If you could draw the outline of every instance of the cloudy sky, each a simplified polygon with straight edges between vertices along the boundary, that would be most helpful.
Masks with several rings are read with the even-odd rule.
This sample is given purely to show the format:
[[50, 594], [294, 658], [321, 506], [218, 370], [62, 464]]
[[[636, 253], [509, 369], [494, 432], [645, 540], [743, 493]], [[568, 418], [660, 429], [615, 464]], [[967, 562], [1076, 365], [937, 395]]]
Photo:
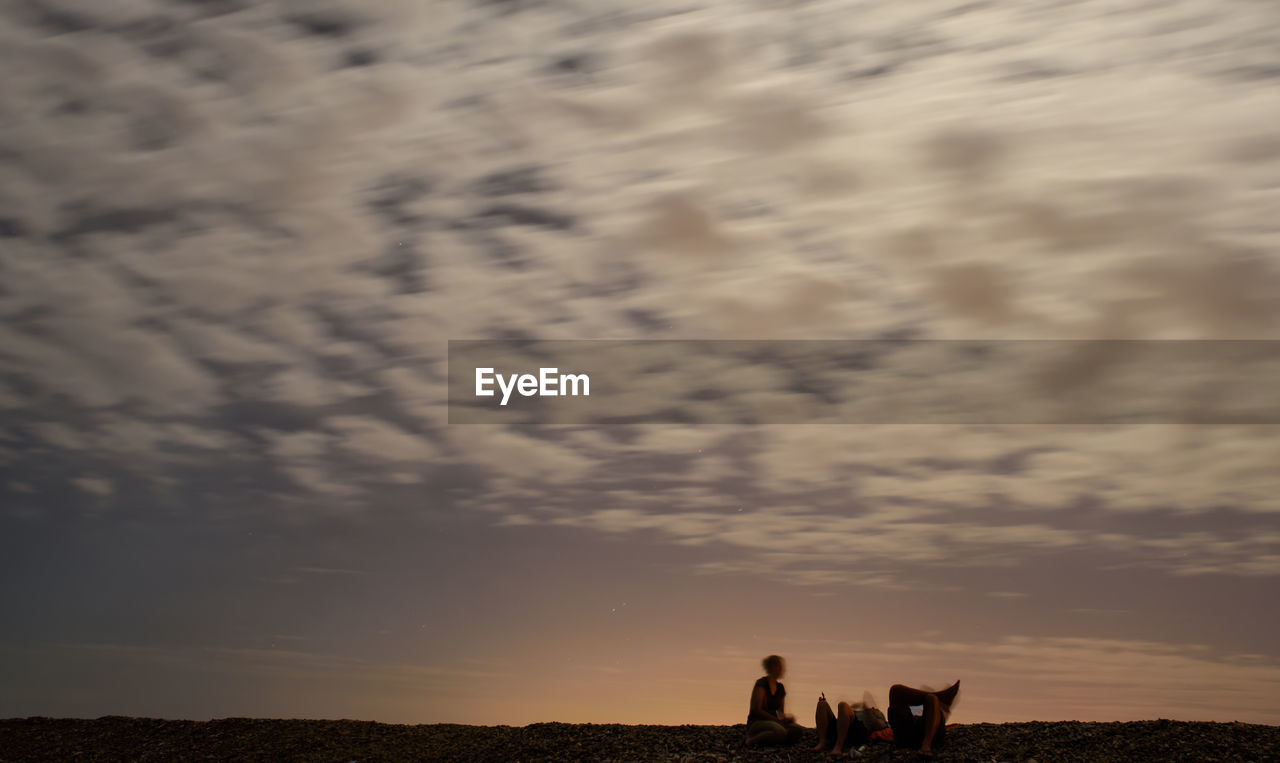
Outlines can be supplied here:
[[0, 716], [342, 717], [401, 722], [740, 723], [764, 654], [786, 655], [791, 709], [806, 718], [816, 695], [885, 700], [890, 683], [964, 684], [954, 721], [1168, 718], [1276, 722], [1280, 715], [1280, 425], [747, 425], [472, 426], [447, 423], [446, 353], [449, 339], [1280, 339], [1280, 5], [1248, 0], [965, 2], [958, 0], [368, 0], [0, 0], [0, 685]]

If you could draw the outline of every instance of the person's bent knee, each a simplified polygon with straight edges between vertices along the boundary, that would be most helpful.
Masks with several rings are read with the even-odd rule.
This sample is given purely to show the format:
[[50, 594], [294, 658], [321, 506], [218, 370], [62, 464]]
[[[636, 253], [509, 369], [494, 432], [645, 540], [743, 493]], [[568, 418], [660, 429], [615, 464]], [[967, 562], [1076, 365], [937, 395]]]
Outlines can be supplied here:
[[891, 704], [905, 692], [909, 692], [911, 688], [901, 684], [894, 684], [889, 691], [889, 700]]
[[838, 712], [840, 716], [844, 716], [852, 714], [853, 709], [850, 703], [842, 701], [838, 705]]
[[781, 724], [773, 721], [760, 721], [753, 735], [757, 742], [763, 744], [778, 744], [784, 742], [787, 737], [787, 731]]

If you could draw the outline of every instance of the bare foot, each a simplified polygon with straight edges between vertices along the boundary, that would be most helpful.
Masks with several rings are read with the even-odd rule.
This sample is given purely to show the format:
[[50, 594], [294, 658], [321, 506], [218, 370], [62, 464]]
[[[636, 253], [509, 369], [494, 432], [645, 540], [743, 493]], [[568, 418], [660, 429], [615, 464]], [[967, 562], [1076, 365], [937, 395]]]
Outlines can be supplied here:
[[811, 747], [811, 752], [820, 753], [826, 750], [825, 744], [820, 744], [812, 748]]

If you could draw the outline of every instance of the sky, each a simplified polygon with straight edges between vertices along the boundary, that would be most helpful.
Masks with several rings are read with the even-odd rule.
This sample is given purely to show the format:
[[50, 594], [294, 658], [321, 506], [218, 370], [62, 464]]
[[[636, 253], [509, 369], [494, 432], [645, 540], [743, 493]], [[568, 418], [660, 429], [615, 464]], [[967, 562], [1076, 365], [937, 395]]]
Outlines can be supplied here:
[[[1280, 5], [1242, 0], [983, 2], [621, 0], [0, 0], [0, 664], [0, 715], [349, 718], [408, 723], [741, 723], [764, 655], [786, 656], [789, 709], [805, 721], [817, 696], [886, 701], [890, 684], [963, 685], [952, 721], [1186, 719], [1280, 721], [1280, 428], [1275, 424], [645, 423], [546, 426], [450, 424], [446, 383], [449, 340], [1280, 339]], [[673, 396], [699, 380], [674, 378]]]

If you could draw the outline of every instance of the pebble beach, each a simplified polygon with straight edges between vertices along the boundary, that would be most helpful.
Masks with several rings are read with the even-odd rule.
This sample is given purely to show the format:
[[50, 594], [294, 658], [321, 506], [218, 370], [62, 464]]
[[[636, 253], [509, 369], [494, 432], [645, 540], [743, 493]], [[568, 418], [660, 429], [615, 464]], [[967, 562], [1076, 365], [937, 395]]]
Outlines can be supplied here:
[[[681, 726], [539, 723], [521, 727], [444, 724], [403, 725], [347, 720], [218, 719], [205, 722], [107, 716], [96, 719], [33, 718], [0, 720], [0, 761], [158, 761], [181, 760], [316, 761], [668, 761], [683, 763], [723, 763], [727, 761], [817, 761], [830, 759], [809, 750], [817, 741], [811, 730], [796, 747], [752, 750], [742, 748], [744, 726]], [[948, 746], [933, 759], [941, 761], [1091, 761], [1280, 761], [1280, 727], [1254, 724], [1156, 720], [1123, 723], [1053, 722], [959, 724], [948, 731]], [[923, 759], [917, 753], [879, 742], [842, 758], [870, 761], [910, 761]]]

